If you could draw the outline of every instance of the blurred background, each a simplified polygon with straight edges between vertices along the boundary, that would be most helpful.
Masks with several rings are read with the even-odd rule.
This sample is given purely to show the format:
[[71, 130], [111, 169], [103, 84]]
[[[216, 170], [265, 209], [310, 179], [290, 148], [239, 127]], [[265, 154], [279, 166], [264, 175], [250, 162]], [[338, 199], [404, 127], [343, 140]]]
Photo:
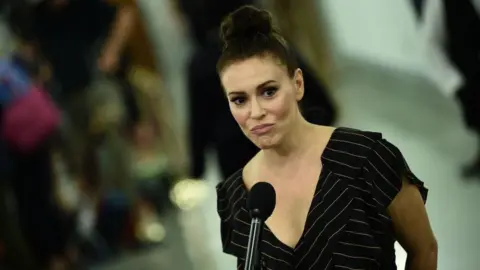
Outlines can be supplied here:
[[[222, 253], [216, 205], [215, 185], [243, 166], [257, 151], [243, 135], [230, 115], [214, 66], [221, 50], [218, 38], [218, 28], [222, 18], [241, 5], [253, 4], [271, 11], [283, 34], [293, 46], [305, 75], [306, 92], [303, 104], [307, 119], [315, 123], [379, 131], [402, 150], [415, 174], [424, 181], [430, 190], [427, 208], [439, 245], [439, 270], [480, 270], [480, 214], [476, 208], [480, 203], [480, 97], [480, 4], [475, 0], [365, 0], [361, 1], [333, 0], [319, 1], [295, 0], [1, 0], [0, 39], [0, 270], [144, 269], [221, 270], [235, 268], [235, 259]], [[397, 263], [400, 269], [405, 266], [406, 253], [397, 246]]]

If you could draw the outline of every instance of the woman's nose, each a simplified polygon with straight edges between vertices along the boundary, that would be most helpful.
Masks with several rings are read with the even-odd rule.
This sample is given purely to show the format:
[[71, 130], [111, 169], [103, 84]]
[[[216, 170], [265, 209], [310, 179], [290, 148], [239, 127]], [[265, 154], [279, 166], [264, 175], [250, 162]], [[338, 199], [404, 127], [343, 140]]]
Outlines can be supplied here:
[[265, 111], [260, 102], [256, 99], [252, 99], [251, 104], [251, 112], [250, 114], [251, 118], [257, 119], [261, 118], [265, 115]]

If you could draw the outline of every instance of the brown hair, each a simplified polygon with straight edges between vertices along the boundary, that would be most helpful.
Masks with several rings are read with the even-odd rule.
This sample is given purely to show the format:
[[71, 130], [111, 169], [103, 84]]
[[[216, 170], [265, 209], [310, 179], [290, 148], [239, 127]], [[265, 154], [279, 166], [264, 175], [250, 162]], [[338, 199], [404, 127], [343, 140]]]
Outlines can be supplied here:
[[220, 36], [223, 42], [223, 47], [222, 54], [217, 64], [217, 72], [219, 73], [227, 66], [234, 62], [247, 59], [256, 56], [264, 56], [268, 55], [273, 57], [280, 61], [286, 68], [290, 76], [293, 76], [295, 71], [298, 67], [295, 57], [286, 41], [281, 35], [276, 27], [272, 22], [272, 16], [268, 11], [258, 9], [252, 6], [247, 5], [236, 10], [227, 16], [222, 22], [220, 32]]

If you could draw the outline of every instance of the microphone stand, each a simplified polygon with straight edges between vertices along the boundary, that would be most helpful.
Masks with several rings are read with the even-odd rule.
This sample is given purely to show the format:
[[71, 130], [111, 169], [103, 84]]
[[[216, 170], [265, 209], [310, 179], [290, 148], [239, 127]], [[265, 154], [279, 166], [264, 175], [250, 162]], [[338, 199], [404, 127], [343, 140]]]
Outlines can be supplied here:
[[264, 221], [257, 217], [255, 213], [259, 211], [255, 208], [252, 212], [253, 217], [251, 223], [246, 255], [245, 266], [245, 270], [261, 270], [260, 259], [260, 255], [259, 244], [264, 224]]

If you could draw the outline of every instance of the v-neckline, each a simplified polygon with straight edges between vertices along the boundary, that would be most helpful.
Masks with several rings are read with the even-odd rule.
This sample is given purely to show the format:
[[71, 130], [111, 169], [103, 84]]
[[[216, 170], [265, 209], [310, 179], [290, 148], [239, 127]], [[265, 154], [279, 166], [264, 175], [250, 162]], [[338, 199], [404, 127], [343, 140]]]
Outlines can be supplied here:
[[[332, 144], [333, 140], [340, 128], [335, 128], [332, 133], [320, 157], [321, 169], [317, 181], [314, 193], [311, 201], [309, 207], [303, 230], [298, 241], [294, 247], [292, 247], [280, 240], [273, 232], [265, 222], [264, 228], [272, 237], [281, 247], [283, 249], [289, 251], [292, 255], [296, 252], [303, 242], [305, 235], [309, 228], [311, 223], [311, 216], [310, 214], [314, 205], [315, 195], [319, 193], [323, 186], [324, 181], [321, 181], [325, 178], [325, 174], [329, 170], [325, 168], [325, 162], [324, 158], [326, 153]], [[246, 199], [248, 195], [248, 190], [244, 182], [243, 177], [243, 168], [240, 172], [242, 177], [240, 178], [242, 186], [244, 190], [244, 199]]]

